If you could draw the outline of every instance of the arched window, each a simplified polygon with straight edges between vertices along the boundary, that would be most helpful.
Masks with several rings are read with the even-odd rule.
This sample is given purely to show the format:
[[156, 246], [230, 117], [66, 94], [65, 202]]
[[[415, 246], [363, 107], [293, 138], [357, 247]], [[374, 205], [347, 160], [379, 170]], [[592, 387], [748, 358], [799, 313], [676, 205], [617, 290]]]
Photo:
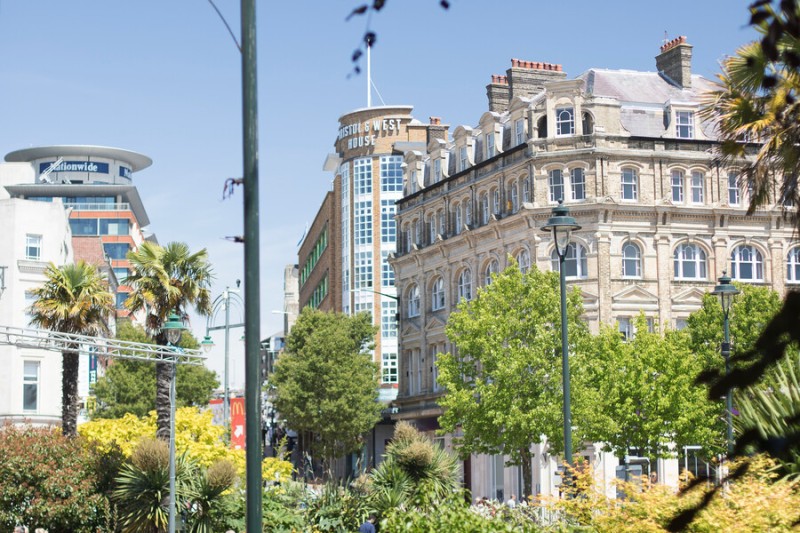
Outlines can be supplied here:
[[638, 177], [634, 168], [623, 168], [621, 175], [621, 199], [626, 200], [638, 200]]
[[529, 180], [527, 177], [522, 179], [522, 199], [523, 203], [531, 203], [530, 186]]
[[427, 225], [429, 244], [432, 244], [436, 242], [437, 228], [435, 213], [428, 216], [428, 221]]
[[492, 259], [486, 266], [484, 273], [484, 282], [486, 286], [490, 285], [492, 281], [492, 275], [498, 273], [499, 269], [499, 265], [497, 260]]
[[487, 193], [482, 193], [480, 199], [480, 206], [481, 225], [485, 225], [488, 224], [490, 215], [489, 206], [489, 199]]
[[[564, 264], [566, 278], [584, 278], [588, 277], [588, 268], [585, 248], [581, 244], [570, 243], [567, 247]], [[551, 254], [552, 271], [559, 272], [560, 267], [558, 254], [554, 248]]]
[[464, 300], [472, 300], [472, 281], [471, 272], [469, 269], [465, 269], [458, 275], [458, 293], [459, 301]]
[[622, 273], [623, 277], [641, 277], [641, 252], [638, 246], [631, 242], [629, 242], [623, 245], [622, 250], [623, 261], [622, 264]]
[[787, 281], [793, 283], [800, 283], [800, 247], [795, 247], [789, 251], [787, 258]]
[[549, 172], [549, 201], [555, 203], [564, 200], [564, 186], [562, 169], [554, 169]]
[[510, 197], [511, 195], [512, 212], [514, 213], [518, 212], [519, 208], [519, 201], [518, 184], [516, 180], [511, 183]]
[[468, 227], [472, 227], [472, 204], [471, 200], [467, 200], [464, 202], [465, 216], [465, 225]]
[[675, 203], [683, 203], [684, 199], [684, 175], [682, 171], [678, 170], [673, 170], [671, 174], [671, 181], [672, 201]]
[[748, 245], [740, 245], [733, 249], [731, 256], [731, 275], [732, 279], [743, 281], [763, 281], [763, 259], [761, 254], [755, 247]]
[[454, 231], [456, 235], [460, 234], [462, 229], [462, 208], [461, 204], [456, 204], [455, 209], [455, 226]]
[[431, 307], [434, 311], [443, 309], [445, 306], [445, 293], [444, 282], [442, 278], [438, 277], [432, 284], [431, 296], [432, 300]]
[[583, 134], [586, 135], [593, 133], [594, 125], [594, 121], [592, 116], [589, 112], [584, 112], [582, 116], [582, 124]]
[[438, 226], [438, 234], [442, 236], [442, 237], [446, 236], [446, 223], [445, 210], [441, 209], [437, 212]]
[[407, 291], [407, 317], [415, 317], [419, 316], [420, 312], [420, 294], [419, 287], [415, 284]]
[[700, 204], [704, 203], [704, 181], [705, 181], [703, 173], [698, 171], [693, 171], [691, 177], [691, 202], [695, 204]]
[[706, 253], [698, 246], [694, 244], [682, 244], [675, 248], [674, 257], [674, 275], [675, 279], [707, 279]]
[[499, 216], [501, 212], [500, 195], [499, 189], [492, 189], [493, 215]]
[[519, 251], [515, 259], [516, 259], [520, 272], [524, 274], [530, 269], [531, 263], [530, 255], [527, 250], [524, 249]]
[[570, 179], [571, 197], [572, 200], [585, 200], [586, 196], [585, 189], [585, 174], [583, 168], [578, 167], [570, 170], [571, 181]]

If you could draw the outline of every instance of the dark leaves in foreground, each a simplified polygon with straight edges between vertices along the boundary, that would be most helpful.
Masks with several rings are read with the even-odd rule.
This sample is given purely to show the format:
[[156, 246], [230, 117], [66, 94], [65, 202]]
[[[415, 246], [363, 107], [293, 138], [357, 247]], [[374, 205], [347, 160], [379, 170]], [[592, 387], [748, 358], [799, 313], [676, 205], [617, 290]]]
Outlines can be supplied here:
[[[370, 30], [371, 16], [372, 12], [380, 12], [385, 6], [388, 0], [373, 0], [371, 5], [366, 3], [358, 5], [348, 15], [345, 20], [348, 21], [355, 16], [367, 15], [367, 27], [361, 42], [351, 56], [351, 60], [354, 65], [352, 74], [358, 75], [361, 71], [359, 63], [363, 55], [364, 48], [374, 46], [377, 37], [375, 32]], [[447, 10], [450, 6], [450, 0], [439, 0], [439, 4], [441, 8]]]

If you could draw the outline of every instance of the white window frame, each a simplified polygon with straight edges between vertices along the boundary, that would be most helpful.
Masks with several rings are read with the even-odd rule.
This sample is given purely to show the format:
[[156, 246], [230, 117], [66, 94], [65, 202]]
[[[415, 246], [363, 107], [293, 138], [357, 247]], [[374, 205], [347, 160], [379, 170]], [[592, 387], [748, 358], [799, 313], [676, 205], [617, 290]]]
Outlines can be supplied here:
[[728, 172], [728, 206], [739, 206], [741, 203], [741, 193], [740, 188], [738, 182], [738, 174], [734, 172]]
[[[642, 266], [642, 256], [640, 247], [636, 243], [628, 241], [622, 245], [622, 276], [626, 278], [641, 278]], [[634, 251], [632, 256], [628, 254], [632, 250]], [[633, 272], [629, 272], [632, 266]]]
[[522, 178], [522, 199], [523, 203], [531, 203], [530, 186], [530, 182], [528, 177]]
[[684, 183], [685, 177], [683, 171], [679, 170], [672, 170], [671, 175], [671, 198], [673, 203], [684, 203]]
[[462, 171], [466, 170], [469, 167], [467, 146], [461, 146], [459, 149], [459, 170]]
[[442, 164], [441, 158], [436, 158], [434, 161], [434, 183], [439, 183], [442, 179], [442, 168], [441, 164]]
[[464, 222], [467, 227], [472, 227], [472, 203], [470, 199], [463, 201], [464, 209]]
[[431, 214], [428, 218], [429, 241], [431, 245], [436, 242], [437, 230], [436, 218], [435, 214]]
[[676, 128], [675, 133], [677, 138], [684, 139], [694, 139], [694, 111], [684, 110], [676, 110], [675, 115], [675, 122]]
[[492, 280], [492, 275], [498, 273], [499, 269], [499, 264], [496, 259], [492, 259], [486, 266], [484, 273], [484, 282], [485, 286], [491, 285]]
[[495, 156], [496, 155], [495, 136], [495, 132], [490, 132], [485, 135], [486, 157], [487, 160]]
[[455, 226], [454, 231], [456, 235], [460, 235], [462, 228], [462, 207], [460, 203], [456, 203], [454, 210], [454, 216]]
[[500, 193], [499, 189], [496, 188], [492, 190], [493, 215], [499, 216], [501, 212]]
[[519, 197], [518, 184], [516, 180], [511, 183], [511, 195], [512, 213], [515, 213], [519, 211]]
[[[677, 246], [673, 254], [674, 263], [673, 268], [673, 272], [675, 280], [703, 280], [707, 279], [708, 272], [707, 265], [707, 255], [703, 249], [699, 245], [691, 243], [682, 243]], [[693, 265], [695, 270], [696, 275], [694, 277], [685, 275], [686, 265]], [[690, 253], [692, 257], [687, 257]]]
[[515, 259], [516, 259], [519, 269], [522, 274], [526, 274], [531, 266], [531, 259], [528, 250], [522, 248], [517, 254]]
[[566, 107], [560, 107], [555, 109], [556, 127], [556, 136], [567, 136], [574, 135], [575, 131], [575, 114], [574, 107], [570, 106]]
[[489, 197], [488, 193], [484, 192], [481, 196], [481, 224], [484, 225], [488, 224], [490, 218], [489, 201]]
[[786, 279], [787, 283], [800, 283], [800, 246], [792, 248], [788, 253], [786, 262], [787, 270]]
[[703, 204], [705, 200], [705, 175], [699, 171], [693, 171], [689, 179], [690, 181], [691, 203], [697, 205]]
[[[763, 256], [759, 250], [754, 246], [745, 244], [737, 246], [731, 251], [730, 259], [731, 263], [731, 279], [746, 282], [764, 282], [764, 265]], [[752, 276], [746, 278], [742, 274], [742, 267], [746, 267], [751, 272]]]
[[398, 383], [398, 356], [396, 352], [382, 352], [381, 357], [381, 380], [383, 384], [394, 384]]
[[620, 176], [620, 185], [621, 183], [620, 196], [621, 200], [626, 201], [637, 201], [639, 196], [638, 193], [638, 174], [635, 169], [628, 167], [622, 169]]
[[565, 198], [564, 191], [565, 187], [563, 173], [563, 169], [553, 169], [548, 172], [548, 175], [549, 203], [557, 203]]
[[432, 311], [436, 311], [444, 309], [446, 305], [445, 285], [442, 277], [438, 277], [432, 284], [431, 294], [432, 298], [431, 307]]
[[414, 284], [407, 293], [407, 315], [409, 318], [418, 317], [420, 314], [420, 292], [418, 284]]
[[618, 330], [623, 339], [624, 342], [629, 342], [634, 338], [635, 334], [635, 327], [633, 322], [630, 317], [617, 317]]
[[[586, 187], [585, 172], [583, 168], [579, 167], [570, 169], [570, 181], [569, 179], [570, 196], [573, 201], [580, 201], [586, 199]], [[581, 194], [577, 194], [579, 190]]]
[[467, 268], [463, 270], [459, 273], [458, 280], [458, 295], [459, 301], [464, 300], [468, 301], [472, 299], [473, 295], [472, 286], [472, 281], [471, 270]]
[[[575, 242], [571, 242], [567, 246], [564, 262], [565, 268], [567, 268], [566, 279], [584, 279], [588, 278], [588, 266], [587, 253], [584, 246]], [[551, 253], [551, 264], [553, 272], [559, 272], [560, 262], [555, 247]], [[572, 274], [573, 269], [575, 273]]]
[[518, 145], [525, 143], [525, 119], [519, 119], [515, 121], [515, 144]]
[[[22, 410], [26, 413], [38, 413], [40, 404], [41, 364], [41, 361], [30, 360], [23, 360], [23, 387]], [[32, 408], [26, 408], [25, 403], [25, 397], [26, 389], [30, 387], [34, 387], [35, 397], [35, 406]], [[29, 372], [30, 368], [34, 369], [33, 373]]]
[[42, 235], [36, 234], [26, 234], [26, 239], [25, 256], [26, 260], [36, 261], [40, 261], [42, 256], [42, 243], [43, 239]]

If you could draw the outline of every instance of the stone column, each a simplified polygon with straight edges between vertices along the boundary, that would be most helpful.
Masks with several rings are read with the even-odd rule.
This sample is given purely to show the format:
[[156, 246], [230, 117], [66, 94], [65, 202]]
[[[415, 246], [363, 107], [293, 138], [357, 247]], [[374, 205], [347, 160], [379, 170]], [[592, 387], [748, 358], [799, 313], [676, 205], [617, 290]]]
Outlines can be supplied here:
[[597, 251], [598, 301], [598, 322], [601, 324], [610, 324], [612, 319], [611, 312], [611, 294], [610, 279], [613, 274], [611, 271], [611, 236], [610, 232], [600, 231], [595, 234], [597, 245]]
[[671, 325], [671, 286], [674, 275], [673, 257], [670, 247], [670, 239], [669, 234], [657, 233], [655, 237], [655, 244], [657, 259], [659, 314], [658, 320], [660, 324], [667, 323]]

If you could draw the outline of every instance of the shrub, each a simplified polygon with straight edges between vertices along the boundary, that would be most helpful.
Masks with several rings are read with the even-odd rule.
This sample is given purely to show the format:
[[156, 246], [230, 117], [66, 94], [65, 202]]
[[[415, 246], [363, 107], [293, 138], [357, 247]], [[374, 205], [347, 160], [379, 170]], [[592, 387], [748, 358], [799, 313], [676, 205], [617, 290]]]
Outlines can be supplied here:
[[64, 437], [60, 429], [4, 426], [0, 432], [0, 527], [9, 532], [17, 524], [27, 524], [31, 529], [40, 527], [55, 531], [92, 532], [104, 523], [103, 512], [106, 503], [103, 495], [98, 492], [96, 483], [99, 455], [96, 449], [86, 445], [82, 439]]

